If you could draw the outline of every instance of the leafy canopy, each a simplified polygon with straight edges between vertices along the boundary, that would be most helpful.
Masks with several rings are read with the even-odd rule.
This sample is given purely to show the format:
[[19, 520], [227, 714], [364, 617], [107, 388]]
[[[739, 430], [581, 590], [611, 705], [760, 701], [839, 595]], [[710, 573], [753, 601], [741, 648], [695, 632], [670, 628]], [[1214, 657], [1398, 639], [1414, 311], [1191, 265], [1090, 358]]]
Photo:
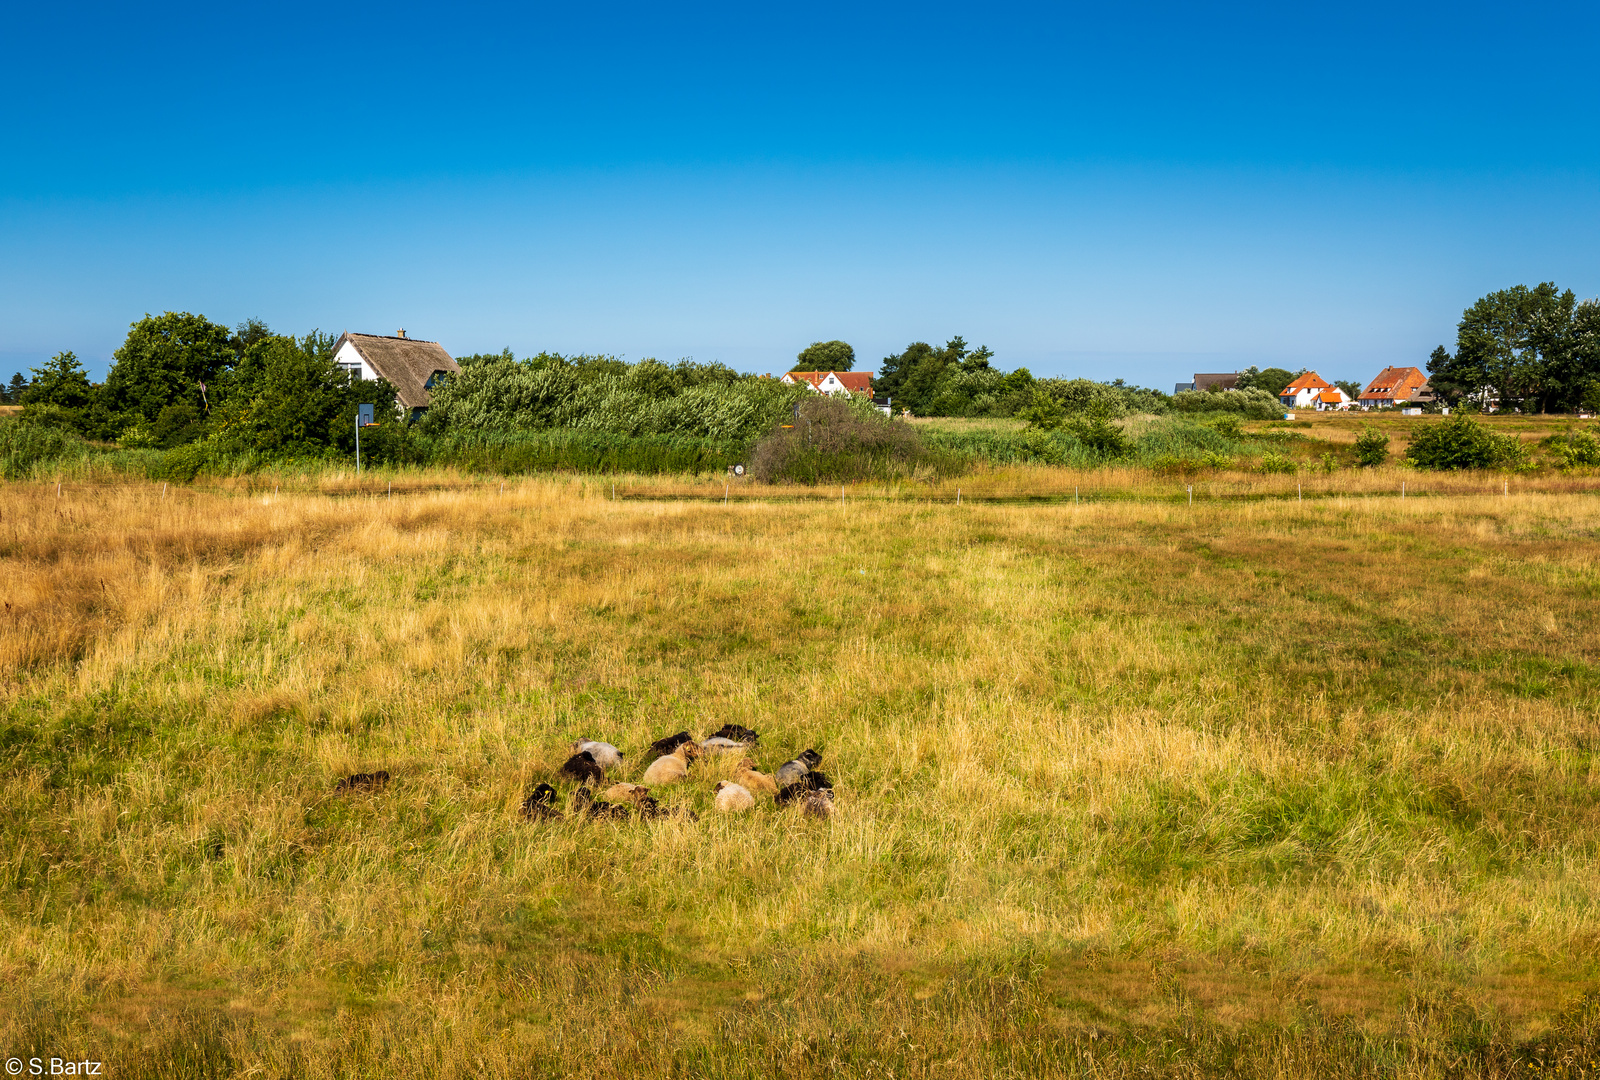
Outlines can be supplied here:
[[826, 371], [843, 372], [852, 370], [856, 359], [853, 347], [840, 339], [823, 342], [815, 342], [799, 352], [796, 365], [790, 371]]
[[131, 325], [129, 336], [114, 355], [104, 388], [105, 401], [112, 413], [120, 416], [122, 426], [140, 421], [153, 426], [164, 408], [182, 402], [206, 411], [216, 402], [212, 388], [237, 360], [230, 329], [188, 312], [167, 312], [159, 316], [148, 316]]

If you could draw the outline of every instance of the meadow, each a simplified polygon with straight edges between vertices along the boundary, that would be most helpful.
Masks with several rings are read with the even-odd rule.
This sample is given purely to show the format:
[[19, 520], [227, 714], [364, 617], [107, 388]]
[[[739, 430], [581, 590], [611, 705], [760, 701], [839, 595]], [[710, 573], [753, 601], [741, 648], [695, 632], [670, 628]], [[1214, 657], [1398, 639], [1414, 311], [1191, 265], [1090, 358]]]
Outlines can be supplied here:
[[[1600, 1033], [1600, 666], [1600, 479], [1379, 470], [1176, 478], [1148, 470], [1013, 468], [921, 483], [799, 489], [667, 476], [478, 478], [442, 471], [257, 475], [188, 486], [109, 479], [0, 484], [0, 1056], [104, 1060], [106, 1076], [404, 1077], [1593, 1076]], [[703, 735], [729, 721], [759, 730], [764, 768], [814, 745], [838, 791], [828, 823], [768, 805], [735, 817], [711, 809], [711, 786], [734, 762], [709, 760], [661, 800], [700, 812], [698, 820], [525, 822], [518, 806], [581, 734], [621, 745], [634, 779], [649, 741], [684, 727]], [[338, 778], [381, 768], [394, 776], [385, 792], [335, 795]]]

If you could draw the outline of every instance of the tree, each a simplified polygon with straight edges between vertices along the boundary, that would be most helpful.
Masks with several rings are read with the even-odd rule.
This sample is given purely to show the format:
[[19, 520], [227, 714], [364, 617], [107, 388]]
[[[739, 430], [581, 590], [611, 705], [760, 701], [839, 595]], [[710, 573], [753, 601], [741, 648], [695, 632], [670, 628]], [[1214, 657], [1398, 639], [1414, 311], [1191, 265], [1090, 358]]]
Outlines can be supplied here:
[[21, 396], [28, 386], [28, 380], [19, 372], [13, 374], [8, 389], [3, 393], [8, 404], [22, 404]]
[[168, 312], [133, 323], [125, 343], [112, 355], [114, 361], [105, 384], [105, 399], [121, 427], [138, 421], [154, 427], [163, 409], [176, 404], [189, 404], [207, 412], [220, 396], [212, 391], [237, 360], [230, 331], [198, 315]]
[[[1270, 367], [1261, 371], [1252, 366], [1239, 373], [1236, 386], [1238, 390], [1258, 389], [1263, 390], [1275, 397], [1279, 396], [1287, 385], [1298, 375], [1280, 367]], [[1304, 369], [1298, 374], [1304, 374]]]
[[1333, 385], [1345, 392], [1347, 396], [1353, 400], [1358, 399], [1361, 393], [1364, 389], [1364, 384], [1353, 380], [1335, 380]]
[[70, 350], [57, 354], [39, 368], [32, 369], [34, 378], [20, 397], [22, 404], [53, 405], [76, 410], [87, 408], [93, 402], [94, 390], [85, 370]]
[[[219, 406], [215, 424], [218, 442], [228, 449], [251, 450], [278, 458], [315, 453], [331, 448], [353, 452], [355, 414], [360, 403], [374, 404], [374, 416], [385, 426], [398, 428], [394, 387], [384, 381], [368, 382], [352, 379], [333, 362], [334, 338], [314, 332], [301, 339], [273, 334], [250, 345], [235, 370], [227, 400]], [[373, 439], [363, 434], [363, 451], [374, 450], [385, 440], [375, 432]]]
[[[876, 392], [891, 397], [897, 405], [903, 405], [918, 413], [949, 414], [935, 406], [941, 398], [946, 406], [971, 395], [945, 392], [958, 389], [952, 386], [940, 387], [947, 378], [960, 375], [977, 376], [977, 382], [984, 383], [984, 375], [992, 370], [990, 362], [995, 353], [987, 348], [969, 349], [961, 336], [955, 336], [941, 349], [924, 342], [914, 342], [902, 352], [885, 358], [874, 381]], [[1003, 391], [1004, 387], [997, 385], [994, 389]]]
[[790, 371], [826, 371], [843, 372], [852, 370], [856, 359], [853, 347], [840, 339], [823, 342], [814, 342], [799, 353], [797, 357], [798, 362]]
[[1467, 397], [1485, 401], [1497, 397], [1503, 404], [1520, 403], [1526, 411], [1544, 411], [1549, 407], [1573, 407], [1577, 402], [1594, 370], [1584, 371], [1584, 361], [1575, 355], [1572, 345], [1576, 300], [1572, 291], [1559, 292], [1552, 281], [1531, 288], [1521, 285], [1491, 293], [1467, 308], [1458, 324], [1457, 348], [1453, 356], [1441, 346], [1435, 349], [1428, 362], [1430, 381], [1438, 394], [1453, 403]]

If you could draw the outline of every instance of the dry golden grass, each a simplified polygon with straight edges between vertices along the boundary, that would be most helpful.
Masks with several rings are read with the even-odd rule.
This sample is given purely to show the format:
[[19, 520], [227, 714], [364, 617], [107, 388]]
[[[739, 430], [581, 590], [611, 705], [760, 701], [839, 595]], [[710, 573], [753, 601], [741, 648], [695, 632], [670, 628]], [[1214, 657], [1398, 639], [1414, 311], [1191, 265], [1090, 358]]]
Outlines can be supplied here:
[[[1422, 498], [1384, 493], [1399, 472], [1337, 476], [1296, 501], [1293, 477], [1241, 477], [1190, 507], [1169, 480], [1131, 473], [999, 470], [960, 482], [970, 494], [1024, 499], [1100, 480], [1083, 504], [952, 503], [955, 489], [862, 489], [812, 503], [750, 488], [721, 506], [707, 482], [563, 478], [480, 483], [438, 473], [402, 476], [393, 499], [370, 478], [330, 476], [274, 496], [257, 477], [202, 491], [143, 485], [0, 487], [5, 888], [0, 891], [0, 1045], [107, 1056], [118, 1075], [909, 1075], [1516, 1073], [1542, 1054], [1586, 1076], [1600, 940], [1600, 777], [1595, 770], [1600, 508], [1577, 479], [1468, 495], [1487, 478], [1430, 478]], [[838, 813], [826, 826], [768, 806], [735, 818], [710, 812], [711, 789], [736, 758], [707, 762], [662, 799], [701, 811], [699, 822], [525, 823], [521, 794], [554, 773], [578, 734], [617, 742], [635, 779], [648, 741], [685, 726], [703, 734], [728, 721], [760, 729], [765, 769], [814, 744], [838, 786]], [[395, 777], [384, 794], [334, 797], [338, 776], [383, 767]]]

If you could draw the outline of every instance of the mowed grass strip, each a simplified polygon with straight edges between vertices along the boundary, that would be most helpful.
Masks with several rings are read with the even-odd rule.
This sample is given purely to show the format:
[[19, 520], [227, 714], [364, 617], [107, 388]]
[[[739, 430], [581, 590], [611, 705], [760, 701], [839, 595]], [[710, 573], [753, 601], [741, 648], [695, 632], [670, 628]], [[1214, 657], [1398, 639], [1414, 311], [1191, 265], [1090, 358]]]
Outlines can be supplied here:
[[[1600, 780], [1595, 770], [1597, 503], [1579, 494], [1020, 506], [878, 500], [832, 505], [615, 501], [594, 481], [550, 479], [381, 499], [154, 490], [141, 487], [0, 487], [0, 769], [4, 769], [0, 1034], [9, 1045], [113, 1047], [121, 1075], [256, 1071], [272, 1075], [866, 1075], [1043, 1075], [1189, 1068], [1223, 1072], [1511, 1070], [1552, 1054], [1578, 1069], [1595, 1028]], [[729, 721], [759, 729], [763, 768], [814, 745], [838, 787], [838, 813], [825, 825], [772, 807], [725, 818], [709, 802], [734, 760], [706, 761], [662, 802], [699, 811], [700, 821], [527, 823], [517, 813], [524, 791], [554, 774], [579, 734], [621, 745], [634, 780], [650, 740], [686, 726], [702, 735]], [[383, 794], [333, 795], [339, 776], [383, 768], [395, 778]]]

